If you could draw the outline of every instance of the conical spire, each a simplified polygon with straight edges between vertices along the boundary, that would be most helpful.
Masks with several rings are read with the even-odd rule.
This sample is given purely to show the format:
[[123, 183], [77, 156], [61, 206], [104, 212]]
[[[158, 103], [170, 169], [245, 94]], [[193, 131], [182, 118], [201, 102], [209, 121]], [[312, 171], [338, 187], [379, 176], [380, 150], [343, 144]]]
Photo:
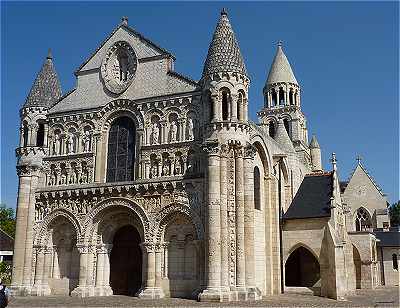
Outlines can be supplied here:
[[272, 84], [280, 82], [286, 82], [293, 83], [298, 85], [297, 81], [295, 77], [290, 64], [286, 56], [283, 51], [282, 46], [281, 40], [278, 45], [276, 54], [271, 66], [267, 80], [266, 86]]
[[320, 146], [315, 135], [313, 135], [310, 143], [309, 146], [310, 150], [312, 148], [320, 149]]
[[229, 21], [227, 13], [225, 9], [222, 9], [219, 21], [217, 25], [211, 42], [209, 48], [202, 75], [204, 77], [215, 73], [226, 72], [234, 72], [247, 75], [247, 73], [243, 58], [240, 51], [234, 32]]
[[293, 144], [287, 132], [282, 118], [280, 118], [278, 122], [277, 129], [274, 138], [276, 142], [280, 145], [282, 149], [286, 151], [291, 153], [296, 151], [295, 150]]
[[49, 107], [59, 99], [62, 95], [60, 83], [52, 61], [52, 56], [50, 48], [48, 54], [44, 63], [41, 69], [36, 78], [28, 96], [24, 105], [24, 107], [30, 107], [34, 106]]

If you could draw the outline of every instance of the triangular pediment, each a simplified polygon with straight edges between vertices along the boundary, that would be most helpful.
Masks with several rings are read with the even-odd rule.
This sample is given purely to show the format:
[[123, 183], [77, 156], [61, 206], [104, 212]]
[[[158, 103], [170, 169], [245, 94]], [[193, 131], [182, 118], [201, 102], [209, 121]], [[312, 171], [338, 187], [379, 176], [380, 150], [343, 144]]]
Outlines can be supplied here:
[[136, 31], [132, 28], [121, 24], [113, 30], [110, 34], [99, 46], [81, 65], [76, 71], [76, 73], [99, 68], [101, 65], [102, 61], [110, 47], [115, 43], [119, 41], [126, 41], [131, 45], [135, 52], [138, 59], [150, 58], [160, 56], [170, 57], [175, 58], [171, 53], [159, 46]]

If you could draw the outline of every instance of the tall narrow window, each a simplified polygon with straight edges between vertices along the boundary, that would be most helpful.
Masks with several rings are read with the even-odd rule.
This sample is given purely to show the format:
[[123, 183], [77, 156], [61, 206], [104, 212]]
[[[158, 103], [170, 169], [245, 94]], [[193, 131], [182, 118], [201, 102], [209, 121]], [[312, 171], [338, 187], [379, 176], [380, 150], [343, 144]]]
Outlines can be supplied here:
[[44, 144], [44, 125], [43, 123], [39, 123], [39, 124], [37, 132], [36, 146], [43, 146]]
[[394, 254], [392, 256], [392, 262], [393, 268], [394, 270], [398, 270], [398, 261], [397, 256], [398, 255]]
[[273, 138], [275, 135], [275, 125], [273, 121], [270, 121], [269, 124], [269, 136]]
[[223, 91], [222, 94], [222, 116], [223, 120], [228, 120], [228, 103], [229, 105], [228, 97], [228, 93], [225, 91]]
[[290, 136], [288, 137], [292, 136], [290, 134], [290, 128], [288, 119], [284, 119], [283, 122], [288, 135]]
[[285, 101], [284, 96], [284, 92], [283, 88], [279, 88], [279, 105], [284, 105]]
[[260, 182], [260, 172], [258, 166], [254, 167], [254, 203], [255, 209], [260, 210], [261, 210], [261, 201]]
[[242, 115], [241, 117], [243, 105], [244, 104], [243, 93], [239, 92], [238, 96], [237, 107], [237, 118], [238, 120], [242, 120]]
[[207, 94], [207, 99], [210, 109], [209, 108], [210, 112], [210, 121], [214, 119], [214, 101], [212, 100], [211, 93], [209, 90]]
[[277, 105], [277, 94], [275, 90], [276, 89], [272, 89], [271, 94], [272, 103], [271, 101], [271, 107], [273, 107]]
[[134, 159], [135, 151], [135, 127], [133, 121], [127, 117], [120, 117], [112, 124], [109, 131], [108, 140], [107, 167], [107, 182], [112, 182], [129, 181], [133, 180]]
[[290, 105], [293, 105], [294, 104], [293, 95], [293, 91], [294, 90], [290, 89], [289, 96], [289, 101]]
[[21, 146], [26, 147], [28, 144], [28, 135], [29, 131], [28, 126], [26, 122], [24, 122], [23, 127], [23, 145]]
[[355, 223], [356, 227], [356, 231], [367, 231], [370, 227], [371, 229], [371, 221], [369, 213], [362, 207], [360, 207], [357, 211]]

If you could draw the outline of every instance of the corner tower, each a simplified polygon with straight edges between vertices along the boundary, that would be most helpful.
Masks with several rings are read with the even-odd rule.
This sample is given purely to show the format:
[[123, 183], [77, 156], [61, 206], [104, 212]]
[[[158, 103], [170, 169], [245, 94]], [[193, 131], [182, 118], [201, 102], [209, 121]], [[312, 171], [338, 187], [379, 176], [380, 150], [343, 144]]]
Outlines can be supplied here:
[[283, 50], [281, 40], [278, 44], [276, 54], [270, 68], [266, 83], [263, 89], [264, 101], [264, 108], [258, 113], [261, 123], [267, 125], [269, 134], [273, 138], [275, 136], [280, 116], [283, 120], [284, 124], [288, 134], [295, 148], [296, 152], [303, 152], [308, 163], [310, 163], [310, 158], [308, 146], [308, 140], [307, 121], [301, 109], [301, 88], [294, 74], [291, 66]]
[[207, 114], [205, 119], [206, 123], [243, 123], [248, 121], [248, 90], [250, 82], [235, 34], [229, 21], [227, 12], [223, 8], [211, 42], [209, 48], [202, 75], [201, 81], [203, 93], [203, 100]]

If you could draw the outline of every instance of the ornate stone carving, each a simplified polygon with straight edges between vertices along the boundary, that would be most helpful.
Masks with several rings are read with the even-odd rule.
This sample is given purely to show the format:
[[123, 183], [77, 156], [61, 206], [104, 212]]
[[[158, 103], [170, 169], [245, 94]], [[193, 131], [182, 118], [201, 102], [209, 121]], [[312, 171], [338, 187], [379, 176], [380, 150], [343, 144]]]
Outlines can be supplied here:
[[108, 90], [113, 93], [119, 94], [125, 91], [133, 81], [136, 71], [138, 63], [137, 57], [133, 49], [130, 44], [124, 41], [119, 41], [111, 46], [102, 62], [101, 71], [101, 75], [105, 85]]

